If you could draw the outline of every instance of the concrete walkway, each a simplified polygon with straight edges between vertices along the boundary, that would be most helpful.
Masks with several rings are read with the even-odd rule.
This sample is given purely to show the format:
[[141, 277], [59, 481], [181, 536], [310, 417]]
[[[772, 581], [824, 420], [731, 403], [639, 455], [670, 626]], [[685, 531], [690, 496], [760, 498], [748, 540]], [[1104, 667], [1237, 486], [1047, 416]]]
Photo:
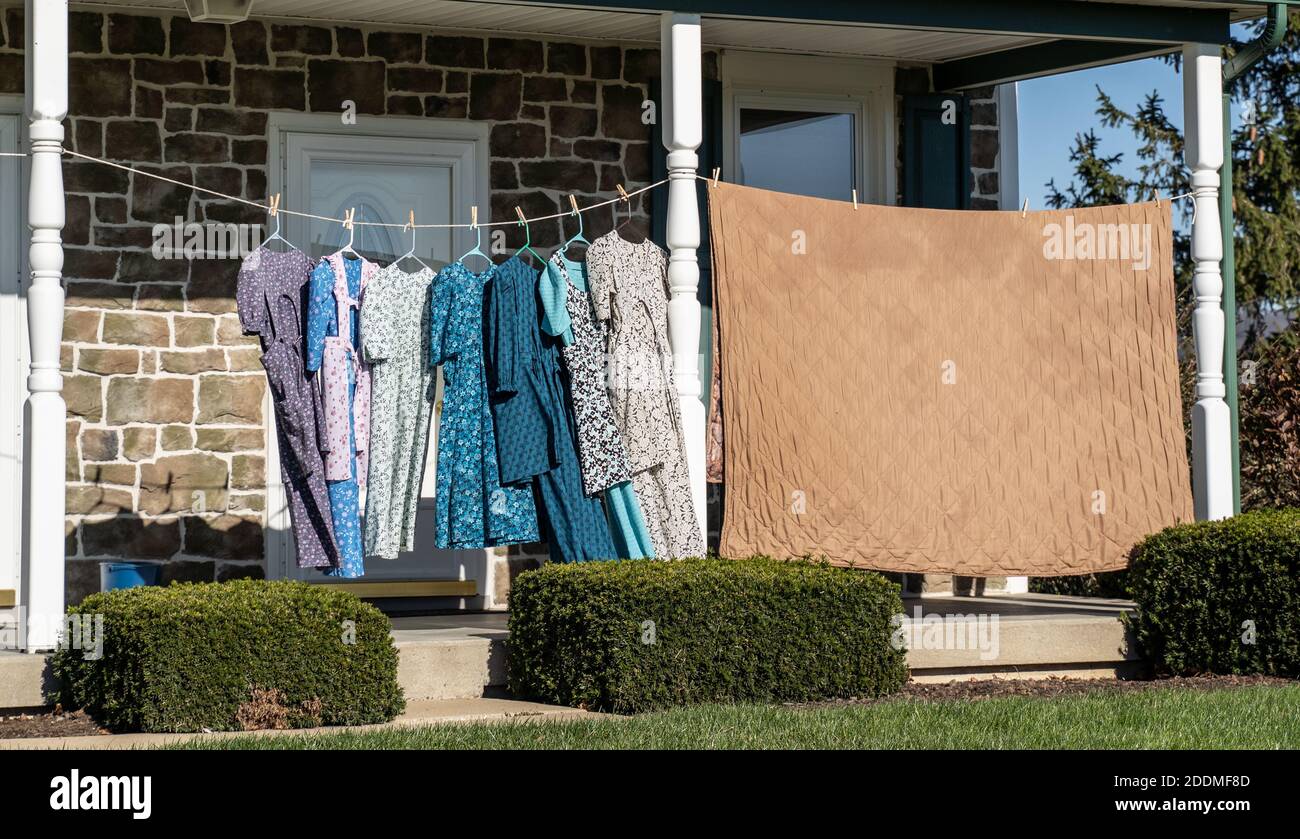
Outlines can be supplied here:
[[0, 750], [65, 749], [147, 749], [204, 738], [226, 738], [248, 736], [266, 737], [388, 730], [438, 724], [456, 724], [476, 722], [532, 721], [566, 719], [593, 719], [605, 716], [572, 708], [509, 699], [481, 697], [470, 699], [408, 701], [406, 711], [393, 722], [373, 725], [245, 732], [221, 732], [206, 734], [168, 734], [146, 733], [92, 736], [0, 739]]

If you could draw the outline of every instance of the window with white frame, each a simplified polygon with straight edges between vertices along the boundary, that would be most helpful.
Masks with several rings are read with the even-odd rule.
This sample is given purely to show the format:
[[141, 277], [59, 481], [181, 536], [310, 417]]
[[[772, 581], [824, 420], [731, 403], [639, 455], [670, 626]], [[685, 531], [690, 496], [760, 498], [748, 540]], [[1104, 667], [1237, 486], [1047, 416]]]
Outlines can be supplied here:
[[848, 201], [856, 188], [861, 201], [894, 203], [893, 131], [893, 67], [880, 62], [825, 57], [736, 52], [726, 52], [719, 63], [724, 87], [725, 175], [731, 181], [770, 190]]

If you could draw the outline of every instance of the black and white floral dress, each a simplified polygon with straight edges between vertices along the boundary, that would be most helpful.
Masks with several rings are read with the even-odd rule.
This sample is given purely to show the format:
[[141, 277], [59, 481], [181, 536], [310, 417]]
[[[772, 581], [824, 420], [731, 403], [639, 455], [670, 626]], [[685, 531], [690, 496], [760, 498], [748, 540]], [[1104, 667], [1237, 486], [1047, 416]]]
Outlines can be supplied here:
[[569, 381], [570, 397], [575, 416], [578, 445], [585, 494], [595, 495], [617, 484], [632, 480], [632, 468], [615, 421], [606, 386], [605, 352], [607, 324], [593, 318], [590, 295], [578, 287], [582, 280], [583, 265], [567, 261], [558, 251], [549, 260], [543, 282], [543, 304], [549, 320], [560, 332], [562, 343], [561, 352]]
[[609, 324], [607, 383], [615, 419], [631, 462], [633, 487], [658, 558], [702, 556], [706, 547], [692, 500], [678, 397], [673, 381], [672, 353], [667, 330], [667, 256], [652, 240], [634, 244], [613, 231], [592, 242], [586, 254], [590, 291], [596, 319]]

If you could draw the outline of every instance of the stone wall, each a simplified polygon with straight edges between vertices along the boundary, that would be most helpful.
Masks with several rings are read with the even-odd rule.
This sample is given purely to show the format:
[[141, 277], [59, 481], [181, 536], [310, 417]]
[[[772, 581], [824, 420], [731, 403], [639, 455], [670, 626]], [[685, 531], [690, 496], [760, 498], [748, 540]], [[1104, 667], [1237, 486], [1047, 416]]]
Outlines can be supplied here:
[[[68, 148], [259, 202], [267, 192], [267, 120], [269, 111], [339, 112], [345, 99], [355, 102], [361, 127], [367, 114], [491, 121], [491, 217], [511, 218], [516, 204], [532, 217], [566, 209], [570, 191], [584, 204], [616, 196], [616, 183], [633, 189], [650, 179], [650, 128], [640, 120], [649, 78], [659, 70], [655, 49], [345, 26], [290, 25], [253, 21], [232, 26], [191, 23], [186, 16], [146, 16], [75, 11], [70, 16], [70, 118], [65, 122]], [[261, 223], [258, 210], [91, 162], [66, 159], [67, 223], [64, 231], [67, 302], [62, 355], [67, 406], [67, 590], [70, 603], [98, 588], [98, 559], [121, 557], [164, 560], [162, 579], [205, 580], [262, 575], [265, 463], [262, 371], [256, 341], [241, 335], [233, 298], [239, 260], [155, 260], [151, 227], [180, 215], [191, 221]], [[0, 17], [0, 93], [22, 93], [22, 9], [6, 9]], [[563, 241], [560, 222], [533, 225], [533, 242], [545, 247]], [[611, 209], [587, 217], [588, 235], [610, 228]], [[527, 552], [515, 551], [514, 567], [528, 563]], [[516, 230], [510, 228], [507, 242], [522, 245]]]
[[970, 165], [972, 183], [971, 208], [979, 210], [1000, 210], [1000, 166], [999, 153], [1000, 143], [997, 87], [989, 86], [966, 91], [969, 98], [971, 138]]

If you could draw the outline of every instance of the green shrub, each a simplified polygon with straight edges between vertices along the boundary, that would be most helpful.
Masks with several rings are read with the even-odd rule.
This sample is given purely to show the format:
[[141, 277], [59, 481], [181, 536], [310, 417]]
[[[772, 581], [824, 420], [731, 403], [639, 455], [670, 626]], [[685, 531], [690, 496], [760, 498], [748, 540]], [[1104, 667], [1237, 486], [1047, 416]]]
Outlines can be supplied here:
[[1135, 550], [1129, 574], [1129, 588], [1138, 610], [1131, 623], [1141, 648], [1159, 670], [1176, 674], [1202, 673], [1300, 675], [1300, 509], [1254, 511], [1230, 519], [1173, 526], [1147, 538]]
[[1029, 581], [1029, 590], [1034, 593], [1081, 597], [1092, 597], [1122, 599], [1129, 599], [1128, 584], [1128, 569], [1091, 574], [1050, 577], [1031, 577]]
[[103, 615], [103, 657], [87, 658], [85, 649], [67, 648], [54, 655], [51, 669], [61, 685], [55, 698], [69, 708], [81, 707], [110, 729], [166, 732], [375, 723], [393, 719], [405, 706], [396, 678], [397, 656], [386, 615], [349, 593], [297, 582], [241, 581], [134, 588], [91, 595], [68, 612], [83, 617]]
[[1295, 432], [1300, 419], [1300, 333], [1293, 327], [1254, 348], [1243, 360], [1240, 391], [1240, 456], [1242, 504], [1245, 509], [1282, 508], [1300, 505], [1300, 439]]
[[510, 622], [510, 687], [515, 695], [561, 704], [627, 713], [705, 702], [806, 701], [830, 698], [878, 696], [898, 690], [908, 677], [903, 653], [892, 648], [890, 619], [903, 611], [897, 587], [877, 574], [804, 561], [783, 562], [765, 558], [730, 560], [712, 558], [668, 562], [642, 560], [546, 566], [520, 575], [512, 586]]

